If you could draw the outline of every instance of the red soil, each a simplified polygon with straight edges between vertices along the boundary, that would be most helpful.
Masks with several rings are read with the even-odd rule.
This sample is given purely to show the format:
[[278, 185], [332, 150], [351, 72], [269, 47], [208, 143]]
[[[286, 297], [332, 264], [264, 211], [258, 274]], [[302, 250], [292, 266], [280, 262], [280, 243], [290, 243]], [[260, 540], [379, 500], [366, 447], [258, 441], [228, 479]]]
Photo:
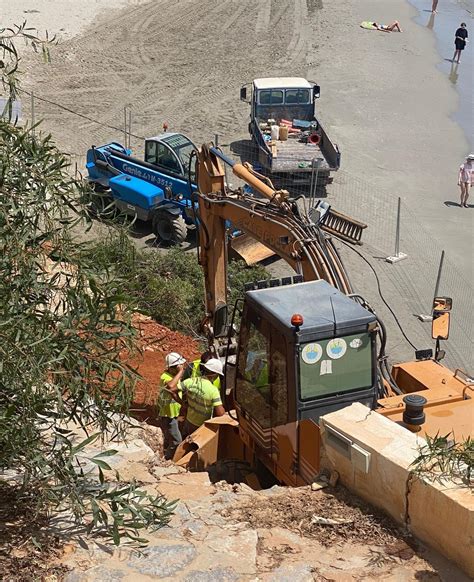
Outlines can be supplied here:
[[143, 378], [136, 385], [132, 408], [132, 414], [141, 420], [157, 418], [155, 406], [159, 390], [159, 383], [160, 377], [165, 368], [165, 356], [170, 352], [174, 351], [180, 353], [188, 362], [199, 357], [200, 351], [198, 342], [192, 338], [171, 330], [148, 317], [136, 314], [133, 319], [133, 323], [139, 331], [139, 346], [143, 353], [126, 361], [136, 369]]

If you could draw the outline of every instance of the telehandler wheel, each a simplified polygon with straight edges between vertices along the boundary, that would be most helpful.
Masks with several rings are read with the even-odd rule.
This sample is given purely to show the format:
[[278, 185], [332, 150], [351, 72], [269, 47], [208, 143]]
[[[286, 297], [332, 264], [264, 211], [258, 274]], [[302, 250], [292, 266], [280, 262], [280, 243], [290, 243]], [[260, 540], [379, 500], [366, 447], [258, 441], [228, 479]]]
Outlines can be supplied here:
[[184, 219], [180, 216], [173, 215], [167, 212], [161, 211], [157, 211], [154, 215], [152, 221], [152, 230], [156, 237], [164, 241], [174, 244], [180, 244], [187, 238], [187, 228]]
[[115, 205], [113, 197], [105, 191], [96, 191], [92, 196], [90, 200], [89, 206], [89, 210], [92, 215], [99, 219], [106, 220], [111, 220], [115, 218], [117, 214], [117, 208]]

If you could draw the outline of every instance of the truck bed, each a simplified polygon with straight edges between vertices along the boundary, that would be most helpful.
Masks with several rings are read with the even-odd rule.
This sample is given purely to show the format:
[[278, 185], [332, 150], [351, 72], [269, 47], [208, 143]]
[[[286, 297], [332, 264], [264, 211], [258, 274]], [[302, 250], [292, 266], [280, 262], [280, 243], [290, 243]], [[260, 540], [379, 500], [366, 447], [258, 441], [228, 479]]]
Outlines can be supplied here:
[[313, 159], [322, 159], [318, 170], [328, 175], [339, 168], [340, 162], [340, 154], [338, 148], [330, 140], [321, 124], [314, 118], [317, 124], [321, 142], [317, 145], [305, 143], [299, 140], [299, 136], [291, 133], [286, 141], [266, 141], [259, 124], [262, 120], [256, 119], [251, 124], [251, 130], [260, 149], [259, 160], [265, 168], [275, 173], [284, 173], [295, 174], [310, 173]]
[[[289, 137], [287, 141], [276, 141], [276, 156], [272, 155], [272, 171], [280, 172], [295, 171], [307, 171], [311, 166], [313, 159], [321, 158], [320, 166], [320, 170], [330, 171], [330, 167], [319, 145], [301, 143], [298, 139]], [[304, 168], [298, 168], [299, 164], [304, 164]]]

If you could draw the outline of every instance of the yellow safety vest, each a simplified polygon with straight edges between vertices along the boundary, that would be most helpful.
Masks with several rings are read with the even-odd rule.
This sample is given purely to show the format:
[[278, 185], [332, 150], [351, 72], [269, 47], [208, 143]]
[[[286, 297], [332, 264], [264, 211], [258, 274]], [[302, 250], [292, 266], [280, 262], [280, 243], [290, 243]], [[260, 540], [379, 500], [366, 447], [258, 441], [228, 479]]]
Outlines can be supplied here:
[[[194, 378], [201, 377], [201, 372], [200, 368], [201, 360], [199, 359], [192, 362], [192, 367], [191, 378]], [[221, 384], [221, 380], [220, 376], [216, 376], [218, 377], [212, 382], [219, 390], [220, 392]]]
[[[169, 372], [165, 372], [161, 375], [160, 382], [160, 390], [157, 403], [158, 411], [159, 416], [174, 418], [178, 417], [180, 412], [181, 406], [173, 397], [169, 390], [167, 384], [174, 378]], [[181, 398], [182, 395], [182, 386], [180, 381], [178, 384], [178, 393]]]
[[186, 419], [192, 424], [199, 427], [207, 420], [212, 419], [214, 407], [222, 405], [222, 403], [219, 389], [206, 378], [200, 376], [193, 378], [189, 378], [183, 381], [182, 385], [187, 398], [188, 407]]

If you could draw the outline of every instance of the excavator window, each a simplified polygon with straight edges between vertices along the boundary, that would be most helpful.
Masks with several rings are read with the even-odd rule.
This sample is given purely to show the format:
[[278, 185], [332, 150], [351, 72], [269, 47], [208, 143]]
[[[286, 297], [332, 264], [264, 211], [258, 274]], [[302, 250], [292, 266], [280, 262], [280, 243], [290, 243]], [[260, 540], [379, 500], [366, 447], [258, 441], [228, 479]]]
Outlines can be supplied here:
[[157, 143], [157, 159], [156, 164], [165, 168], [175, 173], [181, 174], [182, 170], [180, 165], [175, 155], [165, 144], [161, 143]]
[[[189, 143], [175, 150], [183, 166], [185, 178], [189, 179], [190, 178], [193, 183], [196, 179], [195, 175], [196, 159], [195, 157], [191, 158], [191, 156], [195, 148], [193, 144]], [[191, 163], [191, 169], [189, 168]]]
[[256, 323], [252, 322], [248, 327], [242, 330], [237, 375], [236, 396], [240, 406], [250, 413], [263, 428], [269, 428], [271, 424], [270, 389], [269, 372], [269, 360], [270, 340], [257, 327]]
[[147, 162], [153, 164], [157, 164], [157, 142], [153, 141], [147, 141], [146, 143], [145, 160]]
[[300, 346], [299, 360], [300, 370], [300, 396], [302, 400], [314, 399], [367, 388], [373, 385], [372, 346], [372, 339], [368, 332], [305, 343]]
[[275, 348], [274, 337], [272, 333], [271, 367], [270, 373], [271, 387], [272, 421], [272, 426], [279, 426], [287, 423], [288, 419], [288, 391], [287, 368], [287, 363], [285, 355]]
[[287, 376], [287, 366], [282, 337], [270, 328], [269, 324], [264, 321], [254, 321], [242, 330], [237, 375], [236, 396], [238, 404], [245, 410], [264, 428], [286, 424], [288, 415]]

